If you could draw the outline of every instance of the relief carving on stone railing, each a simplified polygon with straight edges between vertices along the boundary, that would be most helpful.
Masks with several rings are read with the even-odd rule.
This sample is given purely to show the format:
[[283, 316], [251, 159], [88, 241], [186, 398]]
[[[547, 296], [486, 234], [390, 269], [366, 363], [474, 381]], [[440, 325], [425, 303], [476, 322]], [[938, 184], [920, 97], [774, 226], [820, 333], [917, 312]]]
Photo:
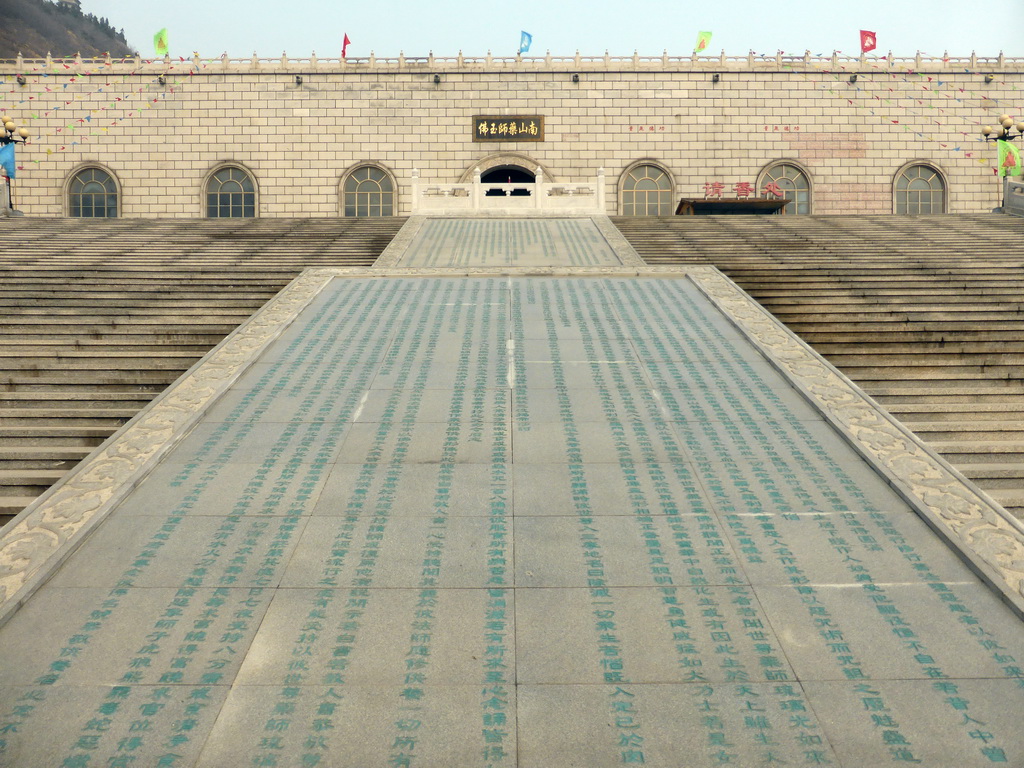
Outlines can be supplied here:
[[712, 268], [694, 268], [690, 273], [702, 290], [754, 340], [785, 373], [812, 396], [822, 410], [853, 437], [863, 453], [891, 474], [931, 517], [932, 524], [942, 525], [969, 552], [973, 552], [1003, 579], [1015, 595], [1024, 597], [1024, 527], [997, 504], [969, 485], [944, 461], [928, 450], [900, 424], [871, 403], [854, 385], [789, 332], [730, 281]]

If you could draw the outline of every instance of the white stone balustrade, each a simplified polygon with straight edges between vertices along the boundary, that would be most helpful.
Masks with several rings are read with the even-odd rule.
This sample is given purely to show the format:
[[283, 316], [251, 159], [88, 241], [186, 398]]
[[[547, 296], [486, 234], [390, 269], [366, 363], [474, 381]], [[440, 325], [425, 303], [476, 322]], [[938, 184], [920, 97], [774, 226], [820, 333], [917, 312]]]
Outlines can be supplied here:
[[476, 212], [557, 214], [576, 213], [605, 213], [605, 171], [601, 167], [594, 182], [553, 183], [546, 180], [542, 168], [536, 167], [534, 182], [482, 183], [480, 168], [475, 169], [473, 182], [444, 184], [423, 183], [418, 169], [413, 169], [411, 183], [412, 215], [435, 214], [463, 214]]
[[1003, 207], [1003, 212], [1013, 214], [1019, 216], [1024, 216], [1024, 181], [1015, 181], [1007, 177], [1004, 188]]

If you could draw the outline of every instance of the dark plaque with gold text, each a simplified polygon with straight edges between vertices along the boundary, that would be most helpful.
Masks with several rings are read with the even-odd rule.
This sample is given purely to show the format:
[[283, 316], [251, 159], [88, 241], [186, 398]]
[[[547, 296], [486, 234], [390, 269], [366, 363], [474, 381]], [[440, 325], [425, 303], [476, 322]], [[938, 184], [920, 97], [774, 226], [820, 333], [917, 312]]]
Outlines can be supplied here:
[[540, 116], [473, 116], [473, 141], [544, 141], [544, 118]]

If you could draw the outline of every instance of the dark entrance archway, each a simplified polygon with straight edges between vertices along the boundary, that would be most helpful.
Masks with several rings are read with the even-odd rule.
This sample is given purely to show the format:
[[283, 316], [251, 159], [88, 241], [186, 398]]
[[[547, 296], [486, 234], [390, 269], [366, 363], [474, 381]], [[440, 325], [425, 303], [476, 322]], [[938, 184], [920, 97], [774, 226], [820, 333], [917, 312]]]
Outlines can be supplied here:
[[[489, 169], [481, 175], [481, 184], [519, 184], [535, 182], [535, 174], [520, 166], [512, 165], [504, 165]], [[511, 191], [511, 196], [529, 196], [528, 190], [522, 189], [517, 189]], [[505, 192], [499, 189], [486, 191], [486, 196], [504, 196]]]

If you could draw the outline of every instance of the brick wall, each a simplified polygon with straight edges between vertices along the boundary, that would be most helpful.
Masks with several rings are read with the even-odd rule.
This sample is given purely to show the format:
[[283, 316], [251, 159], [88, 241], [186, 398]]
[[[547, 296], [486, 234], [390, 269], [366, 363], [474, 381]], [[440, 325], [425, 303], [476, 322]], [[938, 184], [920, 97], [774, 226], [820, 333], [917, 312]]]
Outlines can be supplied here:
[[[0, 61], [0, 104], [9, 116], [32, 131], [31, 145], [19, 149], [14, 205], [30, 216], [65, 216], [67, 179], [81, 166], [99, 165], [119, 182], [123, 217], [192, 217], [204, 215], [203, 190], [208, 175], [226, 163], [241, 165], [257, 179], [259, 216], [336, 216], [341, 214], [340, 185], [347, 171], [360, 163], [379, 163], [397, 179], [399, 215], [410, 212], [409, 179], [416, 168], [424, 184], [457, 182], [492, 155], [515, 153], [543, 166], [553, 182], [591, 181], [606, 168], [608, 213], [617, 213], [619, 177], [628, 166], [646, 158], [663, 166], [675, 181], [675, 197], [703, 197], [706, 182], [722, 182], [727, 197], [736, 183], [757, 184], [759, 173], [773, 161], [792, 160], [808, 171], [815, 213], [891, 213], [893, 175], [909, 162], [929, 162], [946, 177], [950, 212], [986, 212], [999, 205], [1000, 185], [993, 173], [995, 147], [977, 140], [980, 125], [995, 123], [1002, 112], [1024, 118], [1024, 60], [914, 61], [811, 59], [598, 59], [274, 61]], [[471, 118], [479, 114], [544, 116], [544, 142], [473, 142]]]

